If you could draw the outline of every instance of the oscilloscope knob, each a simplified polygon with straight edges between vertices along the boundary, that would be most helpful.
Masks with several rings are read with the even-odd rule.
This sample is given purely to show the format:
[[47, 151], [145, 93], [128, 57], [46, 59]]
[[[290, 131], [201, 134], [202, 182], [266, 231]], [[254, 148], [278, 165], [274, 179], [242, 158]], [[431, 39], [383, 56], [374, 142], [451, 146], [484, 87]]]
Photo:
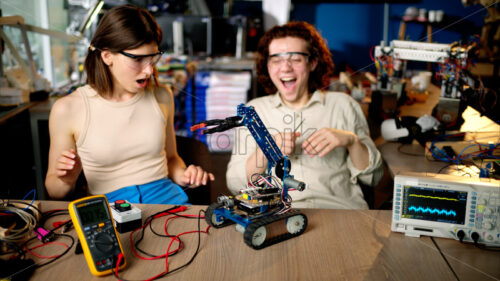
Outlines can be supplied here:
[[486, 208], [485, 211], [485, 215], [490, 215], [494, 213], [492, 212], [494, 212], [492, 208]]
[[494, 241], [495, 239], [495, 235], [491, 234], [492, 233], [487, 233], [484, 238], [486, 240], [490, 241]]
[[494, 228], [494, 227], [493, 223], [489, 222], [483, 222], [483, 225], [482, 225], [484, 229], [489, 230], [493, 230]]

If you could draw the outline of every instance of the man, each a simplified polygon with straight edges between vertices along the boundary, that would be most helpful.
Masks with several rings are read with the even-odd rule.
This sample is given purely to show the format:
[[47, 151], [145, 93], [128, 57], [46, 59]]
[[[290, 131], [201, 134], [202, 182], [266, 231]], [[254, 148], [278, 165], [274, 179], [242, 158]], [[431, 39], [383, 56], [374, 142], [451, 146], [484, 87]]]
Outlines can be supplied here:
[[[331, 55], [323, 39], [312, 25], [302, 22], [292, 22], [281, 26], [277, 26], [266, 32], [259, 42], [256, 67], [259, 81], [270, 95], [250, 101], [248, 105], [253, 106], [272, 135], [283, 153], [288, 156], [291, 162], [291, 173], [298, 180], [303, 181], [308, 185], [303, 192], [290, 191], [294, 207], [305, 208], [325, 208], [366, 209], [368, 205], [364, 199], [359, 183], [375, 186], [383, 175], [381, 156], [369, 136], [369, 130], [362, 111], [354, 99], [343, 93], [326, 92], [333, 69]], [[245, 127], [235, 130], [235, 144], [226, 175], [229, 189], [234, 193], [246, 187], [253, 174], [266, 172], [267, 160]]]

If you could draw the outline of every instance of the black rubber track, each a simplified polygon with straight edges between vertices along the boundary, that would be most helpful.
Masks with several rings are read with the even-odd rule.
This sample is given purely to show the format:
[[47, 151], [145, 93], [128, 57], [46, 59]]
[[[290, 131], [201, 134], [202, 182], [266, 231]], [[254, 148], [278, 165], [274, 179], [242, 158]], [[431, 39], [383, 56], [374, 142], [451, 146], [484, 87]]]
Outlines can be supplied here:
[[219, 208], [223, 207], [223, 204], [221, 203], [213, 203], [206, 208], [205, 215], [205, 220], [209, 226], [216, 228], [220, 228], [224, 227], [228, 225], [234, 224], [234, 222], [228, 219], [225, 219], [223, 223], [218, 225], [213, 224], [212, 219], [213, 213], [214, 215], [214, 210]]
[[[256, 250], [261, 249], [266, 247], [289, 239], [300, 235], [306, 230], [308, 221], [306, 216], [298, 210], [293, 210], [286, 213], [279, 215], [274, 215], [263, 218], [251, 223], [246, 229], [244, 233], [244, 241], [247, 245]], [[304, 225], [302, 229], [298, 232], [294, 234], [287, 232], [277, 236], [271, 238], [266, 240], [262, 244], [257, 246], [252, 244], [252, 239], [253, 235], [258, 228], [272, 223], [281, 220], [285, 220], [288, 218], [297, 215], [301, 215], [304, 219]]]

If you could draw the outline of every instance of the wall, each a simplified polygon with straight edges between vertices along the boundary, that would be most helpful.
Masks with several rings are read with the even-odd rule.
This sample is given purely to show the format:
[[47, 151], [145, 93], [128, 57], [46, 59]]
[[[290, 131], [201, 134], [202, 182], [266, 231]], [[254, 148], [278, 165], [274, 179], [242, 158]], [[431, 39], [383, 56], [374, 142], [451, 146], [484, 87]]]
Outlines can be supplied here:
[[[318, 4], [294, 3], [291, 15], [291, 20], [303, 20], [314, 24], [325, 38], [332, 52], [334, 61], [338, 69], [343, 69], [346, 63], [356, 71], [367, 66], [367, 70], [374, 71], [371, 61], [369, 52], [371, 47], [379, 44], [383, 37], [383, 20], [384, 4], [380, 3], [375, 4], [365, 3], [342, 3], [324, 3]], [[444, 0], [440, 1], [424, 0], [417, 3], [407, 4], [390, 4], [388, 37], [389, 41], [398, 38], [399, 20], [404, 13], [407, 7], [412, 6], [429, 10], [443, 10], [450, 22], [454, 24], [443, 29], [434, 28], [433, 42], [450, 43], [462, 39], [468, 39], [469, 35], [475, 33], [479, 34], [486, 11], [482, 6], [476, 5], [469, 7], [464, 7], [460, 0]], [[408, 24], [406, 33], [411, 39], [416, 41], [425, 37], [425, 29], [423, 25], [415, 24]], [[468, 33], [463, 36], [462, 32]]]

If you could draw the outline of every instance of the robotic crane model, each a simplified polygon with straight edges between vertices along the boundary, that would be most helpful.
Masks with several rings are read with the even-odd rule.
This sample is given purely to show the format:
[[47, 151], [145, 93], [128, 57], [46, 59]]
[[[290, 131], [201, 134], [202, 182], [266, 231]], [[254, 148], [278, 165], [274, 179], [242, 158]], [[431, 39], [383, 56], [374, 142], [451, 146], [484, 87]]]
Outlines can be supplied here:
[[[441, 97], [456, 98], [460, 98], [460, 71], [467, 66], [467, 51], [460, 48], [455, 48], [451, 45], [447, 44], [418, 42], [398, 40], [392, 40], [390, 46], [384, 46], [384, 44], [375, 48], [375, 57], [389, 56], [396, 61], [415, 61], [439, 63], [445, 68], [441, 74], [442, 78], [442, 82]], [[386, 79], [386, 77], [379, 75], [378, 80]], [[389, 81], [392, 77], [387, 77]], [[395, 67], [398, 63], [394, 63]]]
[[[268, 160], [267, 172], [263, 174], [257, 174], [253, 175], [250, 183], [235, 196], [222, 195], [218, 197], [217, 202], [212, 204], [206, 209], [205, 220], [211, 227], [220, 228], [236, 222], [236, 229], [243, 233], [244, 242], [253, 249], [261, 249], [268, 246], [300, 235], [304, 232], [307, 226], [307, 217], [299, 211], [291, 209], [291, 198], [288, 193], [290, 189], [301, 191], [305, 190], [305, 183], [294, 179], [289, 173], [291, 164], [287, 157], [283, 155], [259, 117], [253, 107], [240, 104], [237, 108], [237, 116], [229, 117], [225, 119], [217, 119], [204, 121], [192, 126], [191, 131], [205, 128], [201, 133], [206, 134], [225, 131], [237, 127], [243, 126], [247, 127]], [[271, 174], [273, 168], [278, 179]], [[216, 126], [211, 128], [206, 128], [208, 126]]]
[[441, 87], [441, 94], [435, 117], [446, 126], [450, 126], [456, 123], [459, 113], [460, 97], [464, 93], [466, 86], [474, 87], [474, 82], [467, 73], [466, 69], [468, 65], [468, 54], [470, 50], [462, 47], [446, 44], [417, 42], [398, 40], [392, 40], [390, 46], [379, 45], [375, 47], [375, 54], [377, 68], [387, 70], [378, 72], [378, 87], [389, 90], [397, 72], [402, 72], [402, 66], [404, 61], [416, 61], [438, 63], [440, 67], [438, 75], [442, 78]]

